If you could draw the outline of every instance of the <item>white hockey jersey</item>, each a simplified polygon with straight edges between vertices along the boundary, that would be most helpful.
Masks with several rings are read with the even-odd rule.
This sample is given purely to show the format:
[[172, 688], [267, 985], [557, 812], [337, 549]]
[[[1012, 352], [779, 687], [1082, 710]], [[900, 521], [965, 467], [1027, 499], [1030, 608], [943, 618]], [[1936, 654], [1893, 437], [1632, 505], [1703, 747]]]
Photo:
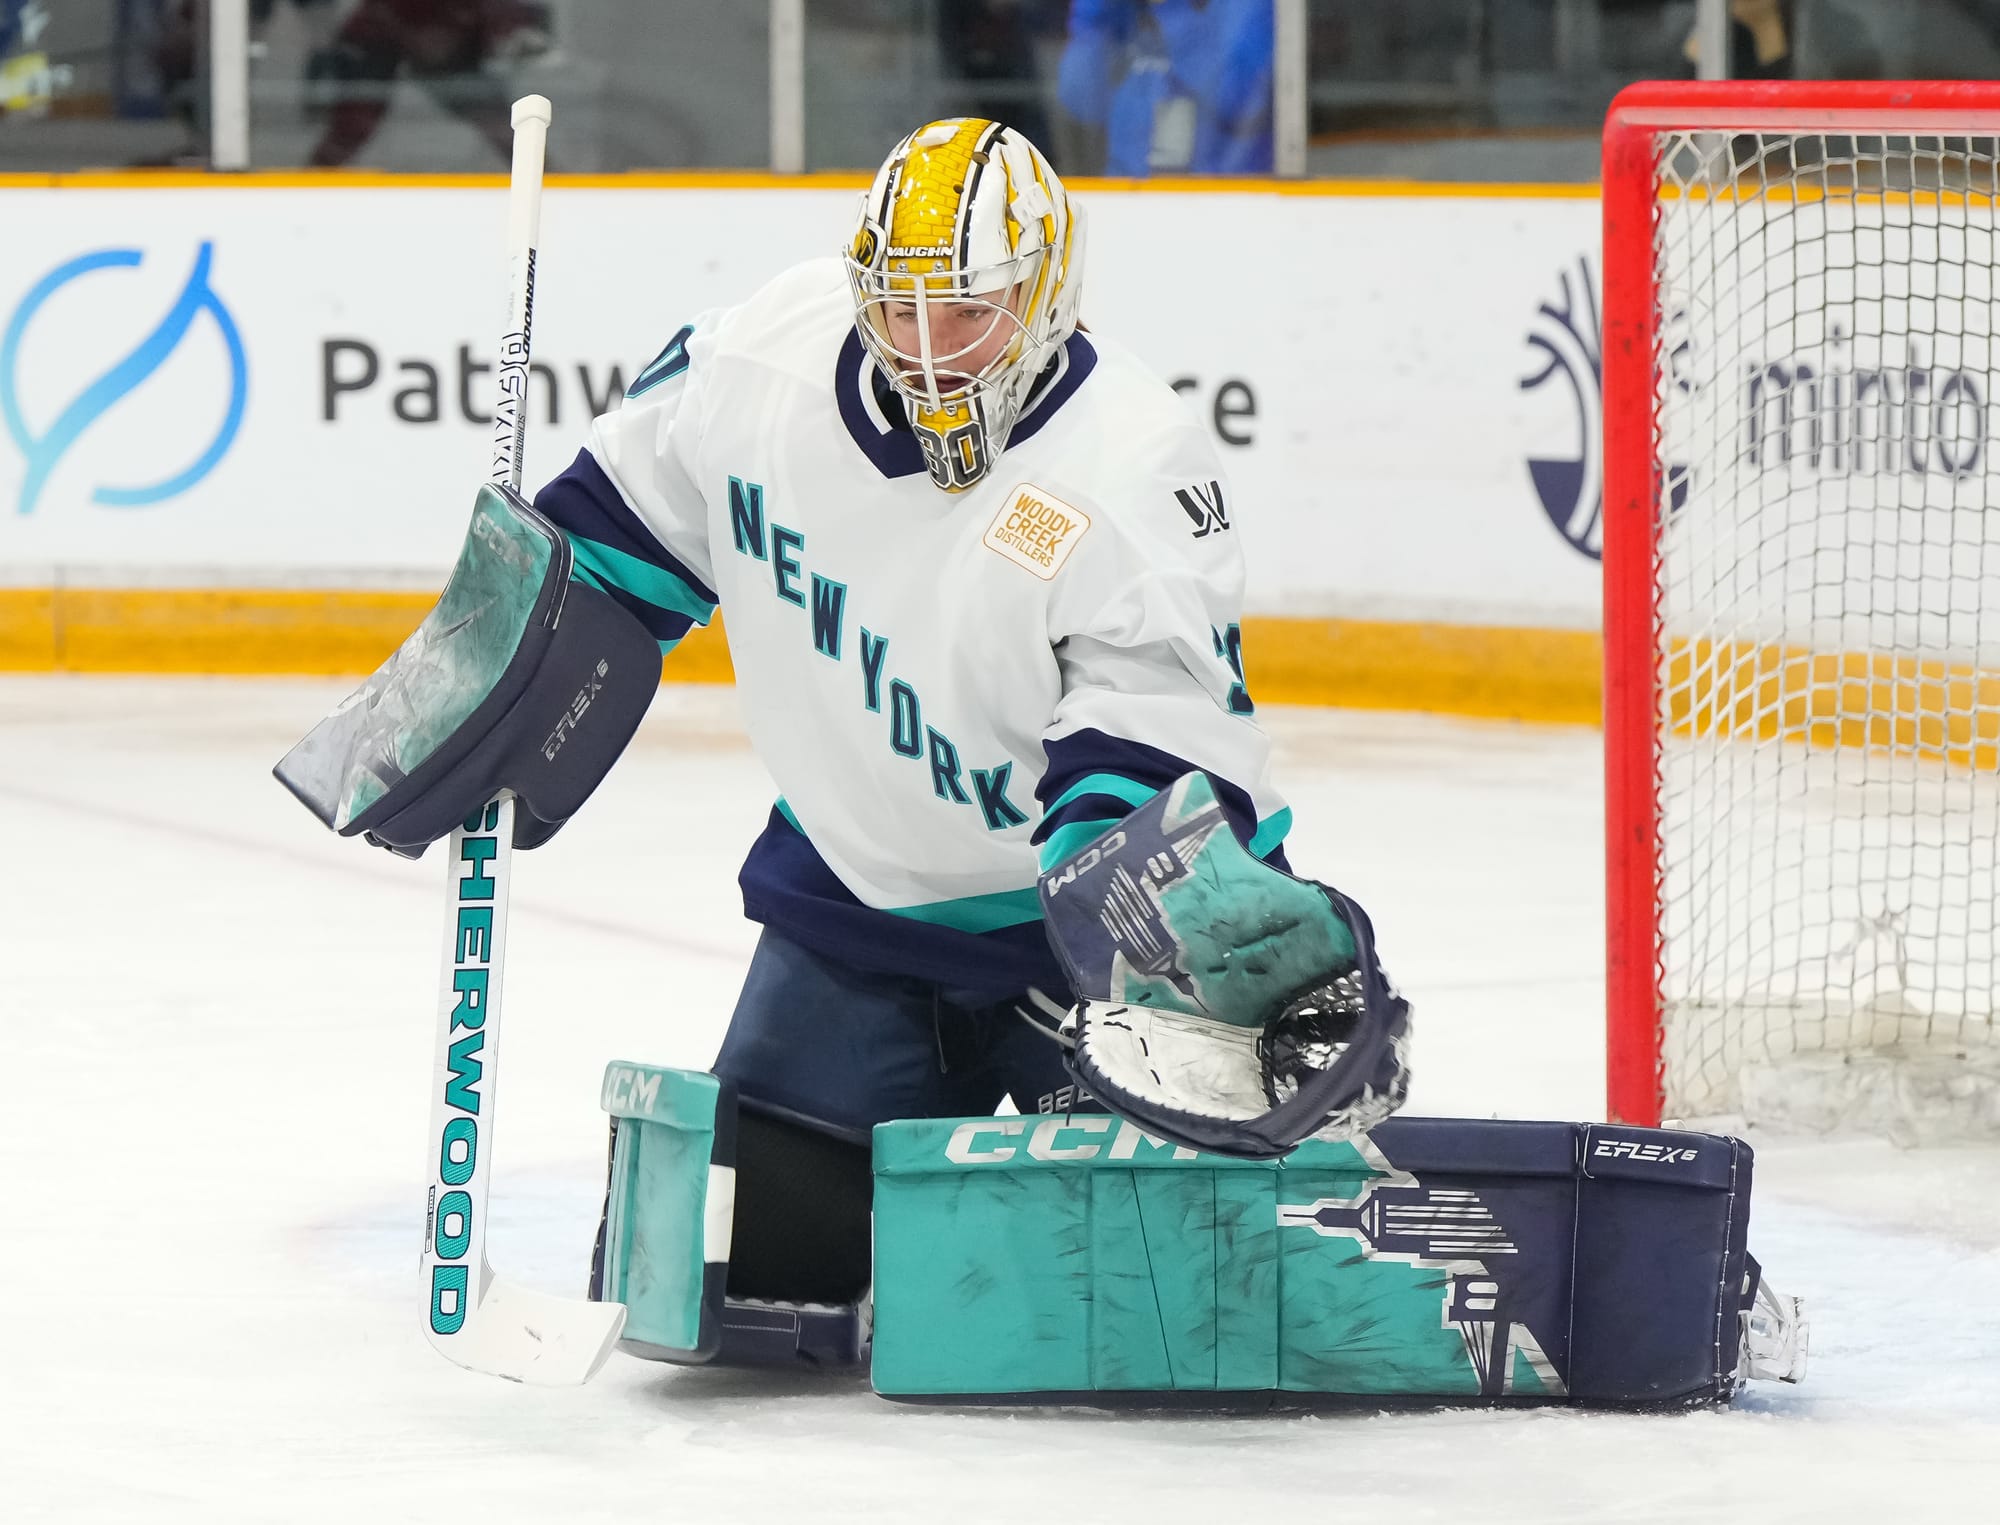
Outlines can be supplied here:
[[698, 316], [632, 384], [621, 407], [595, 421], [585, 452], [536, 499], [576, 546], [578, 573], [610, 591], [669, 648], [721, 605], [747, 729], [782, 796], [741, 874], [747, 915], [828, 956], [993, 995], [1064, 984], [1039, 925], [1037, 861], [1055, 862], [1176, 776], [1198, 767], [1213, 776], [1241, 838], [1270, 856], [1290, 824], [1241, 678], [1239, 618], [1244, 572], [1220, 466], [1209, 437], [1173, 392], [1119, 347], [1077, 333], [1045, 374], [989, 478], [957, 496], [934, 488], [896, 397], [861, 348], [840, 263], [830, 258], [796, 267], [738, 307]]

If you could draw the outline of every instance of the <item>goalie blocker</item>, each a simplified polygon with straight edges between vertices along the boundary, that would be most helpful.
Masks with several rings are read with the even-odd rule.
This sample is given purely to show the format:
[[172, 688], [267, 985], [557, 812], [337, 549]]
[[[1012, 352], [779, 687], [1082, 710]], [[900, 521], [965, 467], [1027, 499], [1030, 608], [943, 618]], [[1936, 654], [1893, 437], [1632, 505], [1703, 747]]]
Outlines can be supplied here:
[[1363, 1138], [1307, 1141], [1280, 1162], [1201, 1155], [1111, 1115], [1006, 1116], [885, 1123], [875, 1130], [873, 1308], [729, 1299], [736, 1108], [732, 1088], [712, 1075], [618, 1063], [607, 1069], [602, 1100], [614, 1123], [606, 1213], [593, 1266], [593, 1296], [628, 1304], [622, 1351], [685, 1364], [870, 1364], [877, 1392], [909, 1401], [1269, 1402], [1284, 1397], [1671, 1405], [1728, 1401], [1748, 1378], [1801, 1379], [1806, 1330], [1798, 1302], [1775, 1294], [1746, 1250], [1752, 1151], [1737, 1140], [1710, 1135], [1566, 1123], [1394, 1118]]
[[504, 789], [518, 800], [512, 847], [526, 849], [545, 843], [589, 796], [627, 745], [659, 686], [661, 650], [644, 625], [602, 590], [572, 578], [573, 553], [561, 531], [509, 486], [482, 485], [463, 547], [438, 603], [390, 659], [292, 749], [274, 769], [276, 777], [329, 828], [414, 858]]

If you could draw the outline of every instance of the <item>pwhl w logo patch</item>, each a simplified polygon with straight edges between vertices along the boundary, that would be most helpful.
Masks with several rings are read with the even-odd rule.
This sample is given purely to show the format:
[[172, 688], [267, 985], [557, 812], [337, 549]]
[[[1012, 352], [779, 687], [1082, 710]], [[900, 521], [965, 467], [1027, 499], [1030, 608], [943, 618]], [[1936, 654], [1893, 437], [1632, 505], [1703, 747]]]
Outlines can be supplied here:
[[[0, 419], [27, 466], [15, 509], [23, 515], [34, 511], [55, 470], [117, 404], [143, 386], [172, 357], [202, 319], [214, 325], [228, 357], [227, 397], [217, 398], [217, 424], [197, 457], [153, 481], [136, 484], [94, 481], [90, 501], [109, 507], [144, 507], [171, 499], [201, 482], [227, 454], [240, 428], [247, 400], [247, 365], [242, 340], [232, 316], [210, 285], [214, 246], [205, 240], [199, 247], [192, 270], [169, 311], [138, 345], [48, 417], [46, 404], [36, 410], [37, 432], [21, 402], [25, 393], [43, 401], [21, 370], [23, 347], [48, 301], [72, 283], [107, 271], [138, 268], [144, 260], [139, 249], [108, 249], [72, 259], [46, 274], [28, 291], [0, 334]], [[130, 458], [129, 449], [111, 448], [97, 454], [104, 463]]]
[[1188, 488], [1177, 489], [1175, 495], [1183, 510], [1194, 526], [1193, 538], [1204, 538], [1214, 532], [1227, 531], [1230, 527], [1222, 492], [1218, 480], [1211, 480], [1205, 488], [1198, 484]]

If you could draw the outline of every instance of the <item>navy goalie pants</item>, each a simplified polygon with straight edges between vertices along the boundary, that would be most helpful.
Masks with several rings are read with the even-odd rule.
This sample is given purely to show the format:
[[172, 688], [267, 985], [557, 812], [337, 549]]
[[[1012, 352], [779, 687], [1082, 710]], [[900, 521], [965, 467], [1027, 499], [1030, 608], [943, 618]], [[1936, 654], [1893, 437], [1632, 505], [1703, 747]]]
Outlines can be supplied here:
[[1027, 992], [1005, 1001], [973, 1004], [950, 988], [927, 980], [855, 969], [806, 948], [766, 928], [753, 957], [713, 1071], [735, 1083], [743, 1107], [865, 1145], [876, 1123], [897, 1119], [991, 1115], [1006, 1096], [1022, 1114], [1100, 1109], [1082, 1097], [1062, 1064], [1062, 1049], [1049, 1035], [1059, 1011]]

